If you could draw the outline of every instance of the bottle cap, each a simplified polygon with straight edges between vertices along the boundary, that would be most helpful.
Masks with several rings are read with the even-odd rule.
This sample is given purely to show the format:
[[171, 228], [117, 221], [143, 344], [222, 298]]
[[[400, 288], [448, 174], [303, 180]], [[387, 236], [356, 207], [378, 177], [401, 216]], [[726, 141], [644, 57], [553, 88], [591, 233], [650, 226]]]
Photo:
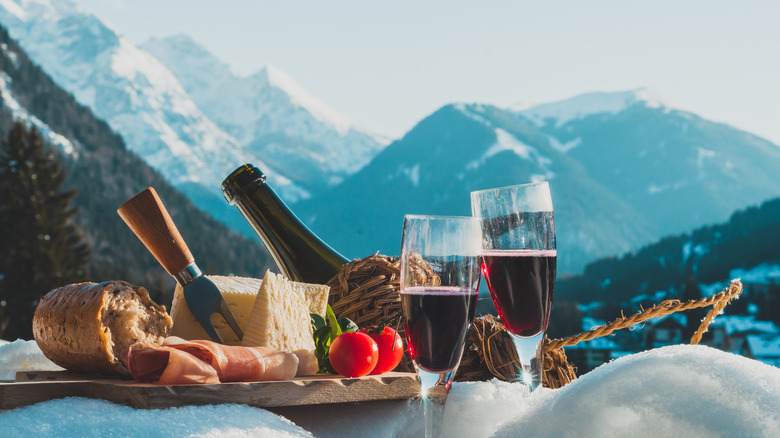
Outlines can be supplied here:
[[225, 179], [221, 185], [224, 197], [230, 205], [234, 205], [237, 197], [242, 194], [245, 189], [254, 184], [264, 184], [266, 177], [258, 168], [251, 164], [244, 164], [233, 172]]

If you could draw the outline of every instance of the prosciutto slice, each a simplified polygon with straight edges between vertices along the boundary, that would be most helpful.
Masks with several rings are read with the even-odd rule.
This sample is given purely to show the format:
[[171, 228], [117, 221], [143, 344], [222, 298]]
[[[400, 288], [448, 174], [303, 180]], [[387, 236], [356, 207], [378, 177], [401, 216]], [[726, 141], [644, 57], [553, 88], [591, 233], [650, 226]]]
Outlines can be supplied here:
[[190, 354], [174, 348], [148, 343], [135, 343], [121, 354], [122, 360], [135, 380], [142, 382], [165, 384], [211, 384], [220, 383], [217, 371], [207, 363]]
[[299, 359], [295, 354], [282, 351], [278, 351], [263, 347], [251, 347], [229, 346], [206, 340], [196, 340], [188, 341], [178, 337], [170, 336], [164, 341], [163, 345], [184, 351], [198, 358], [211, 365], [217, 372], [222, 382], [278, 380], [287, 380], [295, 377], [298, 369]]
[[204, 340], [189, 341], [176, 337], [168, 337], [162, 345], [139, 343], [133, 345], [122, 353], [122, 359], [133, 377], [138, 381], [168, 385], [175, 384], [208, 383], [279, 380], [286, 380], [295, 377], [298, 366], [298, 357], [292, 353], [277, 351], [262, 347], [250, 347], [228, 346]]

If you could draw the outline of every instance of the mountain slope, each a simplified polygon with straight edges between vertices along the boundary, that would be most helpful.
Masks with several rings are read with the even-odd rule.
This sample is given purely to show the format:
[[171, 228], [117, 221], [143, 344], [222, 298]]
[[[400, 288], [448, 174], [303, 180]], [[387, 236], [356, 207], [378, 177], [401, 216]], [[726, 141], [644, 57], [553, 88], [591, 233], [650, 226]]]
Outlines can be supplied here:
[[[367, 161], [381, 146], [373, 137], [356, 129], [342, 116], [323, 120], [327, 105], [309, 96], [290, 78], [277, 70], [267, 69], [251, 78], [225, 78], [233, 81], [222, 88], [203, 87], [202, 90], [228, 91], [221, 102], [209, 100], [203, 102], [210, 115], [225, 115], [223, 128], [202, 112], [173, 73], [162, 63], [92, 15], [81, 10], [73, 0], [5, 0], [0, 3], [0, 21], [34, 60], [81, 103], [89, 107], [123, 137], [129, 149], [137, 153], [176, 187], [183, 192], [202, 210], [247, 235], [253, 234], [237, 211], [225, 203], [220, 190], [221, 181], [239, 165], [250, 162], [262, 167], [282, 196], [289, 201], [303, 198], [341, 180], [344, 175], [355, 170], [354, 163]], [[364, 157], [357, 161], [341, 159], [345, 156]], [[246, 144], [236, 139], [228, 130], [242, 136]]]
[[[667, 237], [623, 256], [598, 260], [588, 265], [581, 275], [560, 279], [556, 287], [556, 298], [572, 300], [582, 303], [597, 301], [615, 304], [628, 302], [633, 298], [642, 294], [651, 296], [660, 291], [668, 298], [681, 299], [686, 282], [718, 286], [717, 292], [731, 280], [730, 275], [737, 270], [747, 271], [760, 266], [772, 266], [776, 272], [780, 263], [780, 254], [777, 250], [780, 245], [780, 198], [776, 198], [734, 213], [728, 220], [720, 224], [697, 228], [691, 232]], [[775, 308], [760, 308], [760, 312], [769, 315], [768, 319], [780, 320], [777, 307], [780, 302], [780, 295], [768, 296]], [[746, 308], [744, 299], [754, 300], [746, 290], [745, 297], [730, 307], [740, 306]], [[777, 293], [777, 283], [767, 280]]]
[[570, 145], [567, 154], [581, 163], [591, 177], [607, 187], [652, 223], [657, 224], [662, 235], [684, 232], [705, 224], [723, 222], [735, 211], [780, 195], [780, 147], [758, 137], [723, 124], [708, 121], [692, 113], [674, 109], [645, 90], [616, 93], [593, 93], [523, 111], [518, 114], [535, 122], [539, 128], [561, 144]]
[[442, 108], [419, 123], [403, 138], [391, 144], [366, 167], [331, 192], [295, 205], [296, 212], [323, 238], [350, 257], [362, 257], [378, 251], [392, 256], [399, 253], [403, 214], [470, 215], [470, 191], [543, 179], [551, 181], [559, 250], [559, 265], [562, 272], [581, 269], [585, 260], [625, 251], [653, 238], [653, 227], [630, 207], [588, 176], [579, 163], [553, 147], [546, 136], [531, 123], [517, 118], [514, 114], [494, 107], [479, 105], [451, 105]]
[[244, 77], [237, 75], [226, 65], [185, 34], [161, 39], [153, 39], [141, 46], [167, 66], [174, 74], [187, 92], [206, 115], [243, 144], [255, 155], [262, 156], [266, 163], [311, 192], [318, 192], [320, 187], [337, 183], [345, 176], [357, 171], [379, 152], [386, 142], [362, 131], [347, 117], [310, 94], [287, 74], [271, 66], [266, 67], [252, 75]]
[[0, 27], [0, 70], [2, 102], [0, 109], [0, 136], [5, 136], [13, 120], [22, 120], [37, 127], [59, 152], [59, 158], [67, 172], [66, 189], [78, 189], [74, 204], [81, 209], [74, 218], [92, 249], [89, 272], [92, 281], [120, 279], [144, 286], [162, 303], [170, 300], [174, 282], [119, 217], [116, 212], [117, 207], [146, 187], [153, 186], [161, 196], [202, 270], [209, 274], [230, 274], [260, 276], [272, 263], [257, 239], [249, 240], [226, 228], [198, 209], [185, 197], [133, 152], [127, 150], [120, 136], [110, 129], [106, 123], [96, 118], [89, 109], [76, 102], [70, 94], [60, 88], [46, 73], [33, 63], [4, 29]]
[[[201, 113], [171, 73], [151, 55], [138, 49], [127, 39], [105, 25], [95, 16], [83, 13], [71, 0], [52, 2], [46, 0], [8, 1], [0, 3], [0, 21], [31, 57], [61, 86], [74, 95], [80, 103], [89, 107], [123, 137], [126, 144], [206, 211], [225, 221], [240, 223], [236, 214], [222, 201], [219, 185], [226, 175], [247, 159], [238, 142]], [[281, 189], [290, 184], [285, 179], [277, 182]]]
[[580, 272], [586, 264], [601, 257], [622, 254], [669, 235], [725, 220], [732, 212], [780, 195], [780, 148], [751, 134], [672, 108], [642, 90], [622, 93], [596, 93], [520, 111], [477, 105], [453, 105], [445, 107], [419, 123], [407, 136], [387, 147], [373, 162], [328, 194], [295, 205], [296, 210], [321, 236], [353, 258], [379, 251], [398, 254], [399, 243], [403, 213], [469, 214], [469, 191], [546, 179], [551, 183], [558, 235], [560, 272]]

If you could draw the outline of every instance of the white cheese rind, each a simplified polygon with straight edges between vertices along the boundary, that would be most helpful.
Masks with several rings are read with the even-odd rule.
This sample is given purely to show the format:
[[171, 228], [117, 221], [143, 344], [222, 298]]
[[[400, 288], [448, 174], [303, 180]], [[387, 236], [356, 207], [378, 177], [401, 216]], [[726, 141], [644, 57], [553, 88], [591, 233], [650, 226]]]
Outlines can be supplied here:
[[307, 375], [317, 373], [317, 364], [314, 354], [315, 346], [312, 335], [310, 313], [325, 314], [329, 287], [321, 285], [314, 285], [292, 282], [282, 275], [268, 271], [264, 277], [256, 298], [244, 335], [242, 346], [261, 346], [278, 350], [294, 352], [300, 359], [298, 375]]

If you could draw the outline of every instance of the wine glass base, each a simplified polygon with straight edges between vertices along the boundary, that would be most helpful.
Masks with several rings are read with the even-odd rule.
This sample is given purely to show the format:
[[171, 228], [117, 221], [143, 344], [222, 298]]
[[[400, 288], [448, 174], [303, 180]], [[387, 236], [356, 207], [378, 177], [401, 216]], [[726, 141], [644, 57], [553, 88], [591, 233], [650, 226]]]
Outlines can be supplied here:
[[516, 349], [521, 366], [517, 371], [518, 381], [528, 386], [531, 392], [542, 384], [543, 371], [542, 356], [542, 343], [544, 336], [544, 332], [534, 336], [528, 337], [524, 337], [516, 335], [510, 332], [511, 338]]
[[421, 386], [421, 392], [420, 396], [422, 401], [425, 421], [425, 434], [426, 438], [432, 438], [439, 437], [441, 434], [446, 398], [455, 374], [456, 370], [438, 372], [425, 370], [415, 365], [417, 376]]

